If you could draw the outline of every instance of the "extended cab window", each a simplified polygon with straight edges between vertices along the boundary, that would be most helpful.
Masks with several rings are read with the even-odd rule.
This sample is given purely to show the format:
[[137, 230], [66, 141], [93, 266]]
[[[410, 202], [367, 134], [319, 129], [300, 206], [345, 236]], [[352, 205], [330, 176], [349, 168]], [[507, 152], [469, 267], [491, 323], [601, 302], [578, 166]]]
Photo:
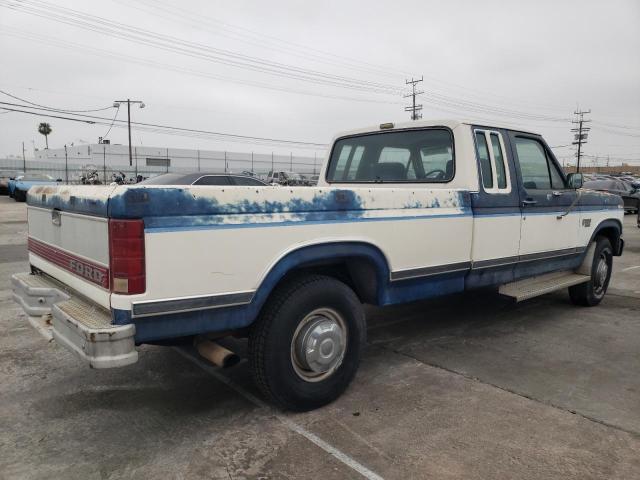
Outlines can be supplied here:
[[449, 130], [439, 128], [432, 129], [386, 132], [343, 138], [336, 141], [331, 155], [327, 177], [328, 182], [364, 182], [368, 183], [379, 182], [449, 182], [454, 175], [453, 137]]
[[480, 169], [480, 174], [484, 190], [489, 193], [508, 193], [512, 190], [508, 171], [506, 163], [505, 149], [501, 134], [497, 131], [475, 129], [476, 148]]
[[560, 189], [565, 188], [564, 181], [554, 162], [549, 158], [543, 145], [537, 140], [531, 138], [521, 137], [516, 137], [516, 149], [522, 175], [523, 186], [527, 189]]

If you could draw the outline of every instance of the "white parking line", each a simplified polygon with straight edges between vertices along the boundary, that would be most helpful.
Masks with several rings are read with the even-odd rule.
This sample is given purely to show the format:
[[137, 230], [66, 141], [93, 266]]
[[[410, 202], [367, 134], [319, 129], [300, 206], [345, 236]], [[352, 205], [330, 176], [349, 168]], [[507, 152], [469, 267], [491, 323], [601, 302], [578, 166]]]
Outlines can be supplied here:
[[634, 266], [625, 268], [620, 271], [623, 272], [624, 272], [640, 268], [640, 264], [639, 266]]
[[185, 358], [201, 368], [219, 381], [227, 385], [255, 405], [259, 407], [270, 411], [272, 415], [292, 431], [304, 437], [311, 442], [322, 449], [347, 466], [354, 470], [369, 480], [383, 480], [383, 478], [343, 452], [323, 440], [316, 435], [290, 419], [277, 412], [267, 404], [225, 376], [219, 373], [216, 368], [208, 364], [202, 360], [179, 348], [173, 349]]

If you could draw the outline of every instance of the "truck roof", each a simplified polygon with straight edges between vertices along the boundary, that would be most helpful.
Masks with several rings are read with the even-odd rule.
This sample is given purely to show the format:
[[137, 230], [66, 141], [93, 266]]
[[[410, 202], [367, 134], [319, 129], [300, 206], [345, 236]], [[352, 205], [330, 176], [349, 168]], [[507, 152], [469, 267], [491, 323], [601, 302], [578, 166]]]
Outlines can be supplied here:
[[359, 134], [376, 132], [397, 130], [411, 128], [431, 127], [442, 126], [450, 128], [452, 130], [461, 125], [477, 125], [499, 129], [504, 129], [534, 134], [538, 136], [538, 132], [532, 132], [526, 129], [517, 126], [511, 125], [488, 123], [484, 121], [476, 121], [468, 119], [429, 119], [427, 120], [419, 120], [407, 122], [390, 122], [385, 125], [394, 125], [391, 127], [381, 128], [385, 123], [342, 132], [338, 134], [335, 138]]

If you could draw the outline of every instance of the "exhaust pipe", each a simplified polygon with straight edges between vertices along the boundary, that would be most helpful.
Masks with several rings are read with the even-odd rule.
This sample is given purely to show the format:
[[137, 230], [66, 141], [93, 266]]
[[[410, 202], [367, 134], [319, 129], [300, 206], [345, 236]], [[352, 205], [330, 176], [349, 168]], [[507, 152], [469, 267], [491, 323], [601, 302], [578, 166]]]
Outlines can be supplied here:
[[215, 342], [203, 337], [196, 337], [194, 341], [194, 345], [200, 355], [215, 365], [222, 368], [229, 368], [239, 363], [240, 359], [238, 355]]

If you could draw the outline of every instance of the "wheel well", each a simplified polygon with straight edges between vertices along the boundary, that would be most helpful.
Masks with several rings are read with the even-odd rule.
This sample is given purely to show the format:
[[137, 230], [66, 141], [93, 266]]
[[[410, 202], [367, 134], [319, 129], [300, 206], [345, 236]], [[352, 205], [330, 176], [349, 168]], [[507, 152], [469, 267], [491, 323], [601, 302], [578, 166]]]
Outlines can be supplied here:
[[607, 238], [610, 242], [612, 246], [614, 251], [614, 255], [618, 255], [619, 250], [620, 230], [613, 226], [605, 226], [597, 231], [595, 234], [595, 237], [603, 237]]
[[377, 304], [377, 296], [379, 280], [378, 273], [375, 265], [372, 261], [365, 257], [354, 256], [334, 259], [321, 260], [305, 264], [299, 265], [292, 269], [281, 279], [279, 283], [286, 281], [294, 276], [316, 274], [323, 275], [335, 278], [349, 286], [356, 294], [362, 303]]

